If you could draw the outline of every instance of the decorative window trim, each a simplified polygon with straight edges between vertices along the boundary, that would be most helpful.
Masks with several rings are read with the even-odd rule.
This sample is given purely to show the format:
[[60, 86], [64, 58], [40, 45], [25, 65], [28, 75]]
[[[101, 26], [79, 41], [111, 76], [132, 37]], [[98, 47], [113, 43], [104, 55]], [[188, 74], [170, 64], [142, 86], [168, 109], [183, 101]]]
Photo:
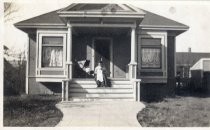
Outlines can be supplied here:
[[[139, 49], [138, 53], [139, 57], [138, 58], [138, 72], [163, 72], [163, 76], [153, 76], [156, 77], [167, 77], [167, 32], [163, 31], [155, 32], [157, 31], [143, 31], [139, 34], [138, 41], [138, 51]], [[141, 65], [141, 50], [143, 47], [142, 48], [142, 43], [141, 39], [143, 39], [144, 38], [157, 38], [161, 39], [161, 58], [160, 56], [161, 62], [161, 67], [160, 69], [146, 68], [142, 68]], [[158, 46], [149, 45], [147, 46], [153, 48], [157, 47]], [[142, 76], [145, 77], [152, 77], [150, 76]], [[144, 46], [146, 46], [145, 44]]]
[[[52, 71], [65, 71], [66, 57], [66, 52], [67, 36], [67, 31], [59, 30], [37, 30], [37, 38], [36, 42], [37, 40], [36, 53], [36, 76], [49, 76], [47, 75], [41, 75], [41, 71], [43, 70], [48, 71], [54, 70]], [[43, 36], [56, 37], [63, 37], [63, 60], [62, 67], [43, 67], [41, 66], [42, 60], [42, 37], [45, 37]], [[61, 77], [64, 75], [57, 75], [57, 77]]]

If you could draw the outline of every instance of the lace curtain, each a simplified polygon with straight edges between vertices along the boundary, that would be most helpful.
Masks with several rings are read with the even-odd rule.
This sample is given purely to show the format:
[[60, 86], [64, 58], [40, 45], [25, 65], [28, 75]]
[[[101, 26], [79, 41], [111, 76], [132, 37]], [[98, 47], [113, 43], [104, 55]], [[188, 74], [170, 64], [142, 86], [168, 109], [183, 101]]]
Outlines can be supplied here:
[[160, 51], [161, 53], [160, 48], [142, 48], [142, 55], [141, 64], [142, 68], [160, 68], [161, 66]]
[[43, 62], [42, 63], [43, 67], [62, 67], [63, 57], [63, 51], [62, 47], [43, 47], [42, 60]]
[[61, 37], [43, 37], [42, 40], [43, 41], [42, 46], [42, 67], [62, 67], [63, 63], [63, 38]]

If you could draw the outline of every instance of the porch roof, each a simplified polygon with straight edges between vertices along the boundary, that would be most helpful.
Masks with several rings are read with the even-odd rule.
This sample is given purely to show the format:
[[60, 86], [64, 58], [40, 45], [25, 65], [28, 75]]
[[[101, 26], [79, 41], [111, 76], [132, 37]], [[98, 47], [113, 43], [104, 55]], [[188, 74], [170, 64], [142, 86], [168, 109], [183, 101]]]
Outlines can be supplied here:
[[71, 4], [71, 5], [65, 8], [57, 10], [41, 15], [22, 21], [19, 22], [13, 25], [20, 29], [29, 28], [46, 27], [50, 26], [54, 26], [57, 28], [66, 26], [66, 25], [65, 21], [60, 17], [84, 17], [84, 12], [87, 18], [88, 17], [90, 16], [95, 17], [108, 17], [115, 18], [116, 16], [122, 18], [129, 18], [129, 16], [132, 16], [132, 18], [137, 18], [141, 16], [145, 16], [144, 17], [142, 21], [139, 26], [142, 28], [161, 28], [167, 30], [187, 30], [189, 27], [183, 24], [170, 19], [164, 17], [153, 13], [148, 11], [137, 8], [130, 5], [122, 4], [124, 5], [118, 4], [75, 4]]
[[133, 6], [125, 4], [98, 4], [80, 3], [78, 4], [72, 4], [69, 6], [65, 8], [58, 11], [57, 13], [58, 13], [60, 17], [78, 18], [85, 17], [91, 17], [110, 18], [140, 18], [144, 17], [144, 13], [145, 14], [141, 9], [133, 7]]

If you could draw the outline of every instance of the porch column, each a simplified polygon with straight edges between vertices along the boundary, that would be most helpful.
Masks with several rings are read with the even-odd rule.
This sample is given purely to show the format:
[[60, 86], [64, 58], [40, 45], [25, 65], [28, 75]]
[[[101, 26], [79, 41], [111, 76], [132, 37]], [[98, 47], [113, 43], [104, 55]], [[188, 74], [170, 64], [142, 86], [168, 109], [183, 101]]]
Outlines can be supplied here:
[[72, 79], [72, 27], [68, 21], [67, 25], [68, 29], [67, 38], [67, 64], [66, 62], [67, 66], [67, 77], [68, 79]]
[[129, 78], [132, 79], [136, 79], [136, 68], [137, 64], [136, 59], [136, 27], [132, 27], [131, 30], [131, 60], [129, 66]]
[[67, 26], [68, 30], [67, 35], [67, 46], [66, 44], [67, 49], [66, 53], [67, 57], [65, 58], [67, 58], [66, 65], [66, 80], [65, 78], [62, 82], [62, 101], [68, 101], [69, 86], [69, 82], [71, 78], [72, 80], [72, 27], [69, 22], [67, 22]]
[[136, 29], [137, 28], [133, 27], [131, 29], [131, 63], [136, 63], [136, 55], [135, 57], [136, 53]]
[[63, 80], [62, 83], [62, 94], [61, 98], [62, 96], [62, 101], [64, 101], [64, 91], [65, 93], [64, 86], [65, 84]]

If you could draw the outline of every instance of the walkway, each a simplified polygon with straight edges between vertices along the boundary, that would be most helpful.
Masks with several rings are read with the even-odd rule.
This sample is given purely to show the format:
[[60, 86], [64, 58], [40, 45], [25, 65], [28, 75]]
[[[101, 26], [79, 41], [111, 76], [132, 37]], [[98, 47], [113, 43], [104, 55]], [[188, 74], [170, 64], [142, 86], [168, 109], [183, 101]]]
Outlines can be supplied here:
[[91, 126], [94, 127], [141, 127], [137, 120], [137, 113], [144, 108], [144, 104], [140, 102], [124, 101], [88, 101], [84, 102], [63, 102], [56, 105], [63, 113], [64, 116], [57, 126], [69, 126], [76, 127], [74, 126], [81, 127], [85, 126], [89, 127]]

